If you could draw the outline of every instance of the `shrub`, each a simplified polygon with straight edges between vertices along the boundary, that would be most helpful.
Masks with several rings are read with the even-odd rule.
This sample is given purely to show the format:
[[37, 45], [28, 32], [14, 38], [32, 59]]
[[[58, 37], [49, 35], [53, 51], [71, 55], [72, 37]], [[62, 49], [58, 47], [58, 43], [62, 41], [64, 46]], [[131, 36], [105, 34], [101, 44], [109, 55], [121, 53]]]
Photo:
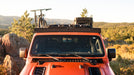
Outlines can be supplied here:
[[111, 61], [110, 63], [111, 67], [116, 75], [133, 75], [134, 73], [134, 63], [133, 65], [134, 61], [127, 59], [123, 59], [119, 54], [117, 58], [115, 61]]
[[128, 45], [123, 45], [121, 46], [122, 52], [129, 52], [129, 50]]
[[110, 65], [115, 74], [118, 75], [121, 73], [120, 70], [120, 63], [116, 61], [112, 61], [111, 63], [110, 61]]
[[117, 44], [113, 46], [115, 47], [114, 48], [118, 49], [121, 48], [121, 45]]
[[7, 73], [6, 72], [6, 68], [2, 65], [0, 65], [0, 75], [6, 75]]
[[117, 62], [121, 62], [123, 60], [121, 56], [119, 54], [116, 60]]
[[129, 51], [132, 53], [134, 53], [134, 44], [133, 44], [129, 46]]

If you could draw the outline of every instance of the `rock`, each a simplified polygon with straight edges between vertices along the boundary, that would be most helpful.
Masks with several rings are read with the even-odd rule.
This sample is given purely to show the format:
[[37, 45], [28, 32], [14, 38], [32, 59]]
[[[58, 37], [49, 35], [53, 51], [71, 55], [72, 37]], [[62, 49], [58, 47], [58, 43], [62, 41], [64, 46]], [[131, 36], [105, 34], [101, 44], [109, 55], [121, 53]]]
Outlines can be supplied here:
[[7, 54], [4, 60], [3, 65], [3, 66], [7, 68], [7, 75], [19, 75], [19, 69], [17, 65], [12, 56], [8, 55]]
[[0, 43], [0, 64], [1, 64], [5, 56], [5, 52], [3, 47]]
[[25, 60], [22, 59], [24, 58], [17, 57], [13, 57], [14, 60], [19, 67], [19, 74], [23, 68], [25, 64]]
[[2, 41], [5, 47], [6, 53], [12, 56], [18, 56], [19, 51], [17, 50], [19, 45], [18, 46], [19, 37], [15, 34], [8, 34], [10, 33], [6, 34], [2, 37]]
[[5, 64], [9, 67], [12, 67], [14, 63], [16, 66], [14, 67], [19, 66], [19, 68], [17, 68], [17, 72], [16, 72], [16, 68], [15, 71], [17, 74], [19, 72], [21, 71], [25, 64], [25, 60], [24, 60], [21, 58], [19, 58], [19, 48], [23, 47], [28, 48], [30, 43], [25, 39], [22, 37], [18, 37], [16, 34], [12, 33], [7, 33], [9, 34], [5, 34], [2, 38], [2, 42], [3, 46], [2, 44], [4, 50], [1, 51], [5, 51], [6, 55], [7, 54], [9, 55], [5, 57], [4, 64]]
[[5, 34], [2, 38], [2, 41], [5, 47], [5, 49], [6, 53], [14, 57], [18, 56], [17, 57], [19, 56], [19, 49], [20, 47], [24, 47], [28, 48], [29, 46], [29, 42], [25, 39], [21, 37], [18, 37], [16, 34], [12, 33], [7, 33], [9, 34]]
[[25, 39], [23, 37], [19, 37], [19, 47], [24, 47], [28, 48], [30, 43]]
[[2, 36], [0, 34], [0, 46], [2, 43]]
[[2, 44], [2, 36], [0, 36], [0, 62], [1, 64], [5, 56], [5, 51]]

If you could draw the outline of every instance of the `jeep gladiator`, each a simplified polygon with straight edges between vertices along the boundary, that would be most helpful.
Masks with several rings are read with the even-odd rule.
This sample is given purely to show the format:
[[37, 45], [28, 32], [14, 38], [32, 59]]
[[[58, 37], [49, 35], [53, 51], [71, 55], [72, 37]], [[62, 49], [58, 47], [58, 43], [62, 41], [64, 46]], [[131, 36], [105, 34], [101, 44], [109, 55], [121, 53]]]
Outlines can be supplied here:
[[107, 52], [103, 41], [103, 40], [100, 33], [101, 33], [101, 29], [99, 28], [93, 28], [87, 25], [52, 25], [46, 28], [35, 28], [34, 33], [34, 34], [29, 50], [24, 49], [26, 48], [21, 48], [20, 51], [20, 57], [26, 58], [26, 63], [23, 69], [20, 74], [21, 75], [114, 75], [114, 73], [111, 68], [109, 64], [109, 60], [110, 62], [112, 58], [115, 58], [115, 49], [107, 49]]

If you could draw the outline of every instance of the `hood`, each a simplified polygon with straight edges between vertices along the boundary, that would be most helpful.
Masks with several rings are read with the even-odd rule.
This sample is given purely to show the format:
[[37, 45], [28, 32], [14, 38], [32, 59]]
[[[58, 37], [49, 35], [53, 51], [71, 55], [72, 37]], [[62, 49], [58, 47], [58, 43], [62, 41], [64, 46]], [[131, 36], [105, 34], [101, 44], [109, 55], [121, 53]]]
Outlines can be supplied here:
[[74, 62], [46, 62], [45, 64], [37, 65], [34, 67], [33, 68], [31, 72], [31, 75], [38, 75], [36, 74], [43, 75], [90, 75], [88, 74], [95, 75], [100, 75], [101, 74], [100, 70], [99, 65], [92, 65], [88, 63], [84, 62], [86, 63], [76, 62], [78, 63]]

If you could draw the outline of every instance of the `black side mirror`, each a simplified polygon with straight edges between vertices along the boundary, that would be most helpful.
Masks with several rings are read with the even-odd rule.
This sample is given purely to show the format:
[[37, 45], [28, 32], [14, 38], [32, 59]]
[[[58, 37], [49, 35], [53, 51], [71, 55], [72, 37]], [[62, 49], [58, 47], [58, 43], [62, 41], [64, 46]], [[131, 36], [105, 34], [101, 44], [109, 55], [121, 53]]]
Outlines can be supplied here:
[[117, 57], [116, 56], [116, 49], [112, 48], [108, 49], [108, 57], [110, 62], [112, 59], [113, 58]]

